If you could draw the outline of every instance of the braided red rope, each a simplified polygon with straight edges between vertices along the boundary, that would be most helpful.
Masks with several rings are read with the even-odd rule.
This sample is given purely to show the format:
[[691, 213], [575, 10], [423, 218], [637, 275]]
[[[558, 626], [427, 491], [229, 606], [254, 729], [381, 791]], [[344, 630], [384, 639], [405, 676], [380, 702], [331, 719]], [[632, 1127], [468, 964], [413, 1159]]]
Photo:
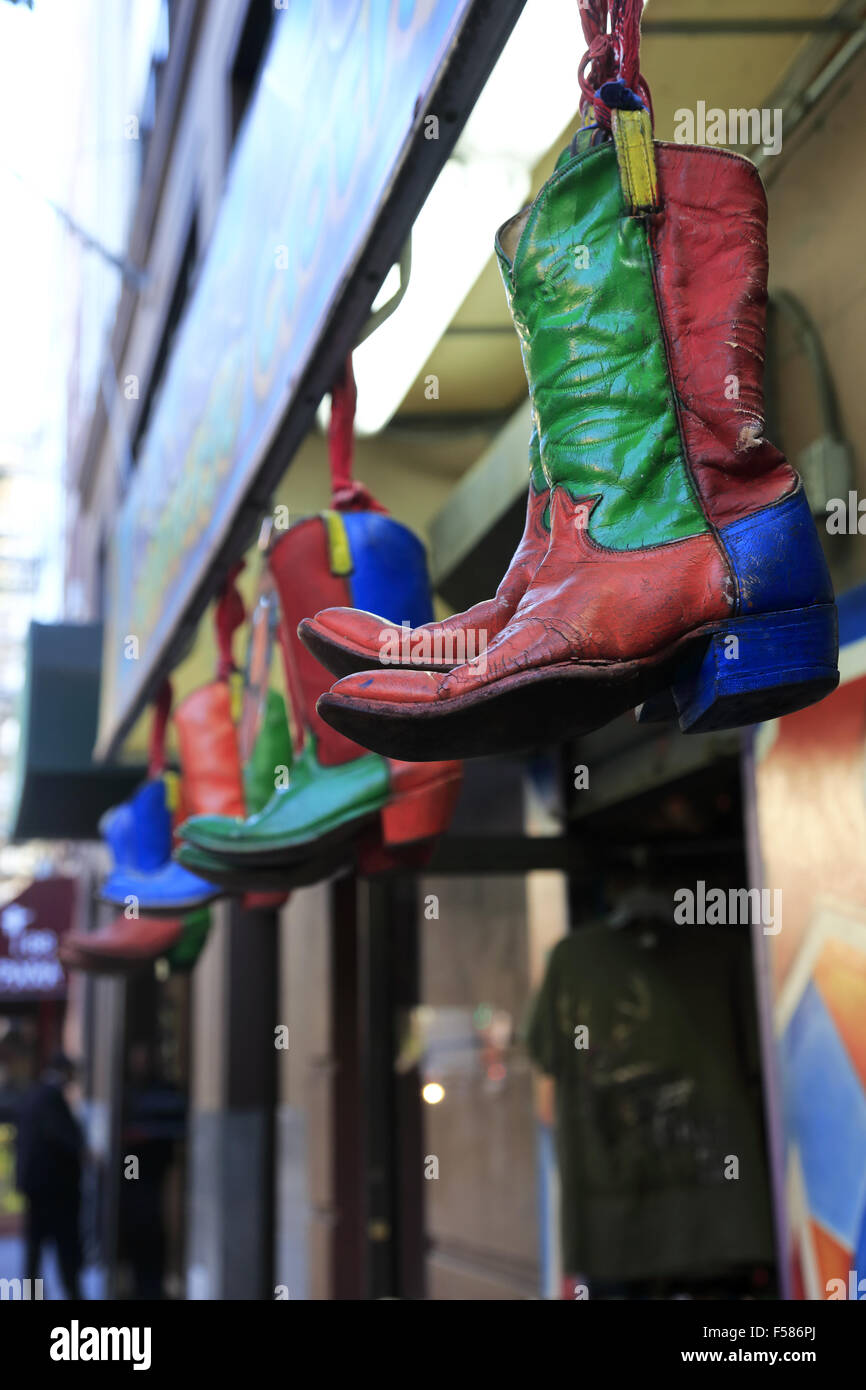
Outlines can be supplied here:
[[357, 393], [350, 353], [341, 376], [331, 390], [331, 413], [328, 437], [333, 509], [341, 511], [370, 510], [384, 513], [387, 509], [381, 506], [364, 485], [353, 478], [354, 456], [354, 424], [356, 409]]
[[221, 589], [217, 600], [215, 612], [215, 624], [218, 652], [217, 680], [227, 680], [236, 669], [233, 657], [233, 637], [236, 630], [243, 624], [246, 615], [243, 599], [236, 585], [236, 579], [244, 567], [244, 561], [240, 561], [232, 567]]
[[578, 78], [582, 93], [581, 111], [586, 112], [592, 108], [596, 122], [609, 130], [611, 121], [611, 108], [596, 94], [607, 82], [619, 82], [641, 100], [652, 116], [652, 103], [648, 86], [640, 71], [640, 25], [644, 0], [577, 0], [587, 49], [579, 65]]
[[152, 779], [159, 777], [166, 769], [166, 754], [165, 750], [167, 723], [171, 708], [173, 696], [171, 683], [167, 678], [162, 684], [153, 705], [154, 711], [149, 741], [148, 762], [148, 777]]

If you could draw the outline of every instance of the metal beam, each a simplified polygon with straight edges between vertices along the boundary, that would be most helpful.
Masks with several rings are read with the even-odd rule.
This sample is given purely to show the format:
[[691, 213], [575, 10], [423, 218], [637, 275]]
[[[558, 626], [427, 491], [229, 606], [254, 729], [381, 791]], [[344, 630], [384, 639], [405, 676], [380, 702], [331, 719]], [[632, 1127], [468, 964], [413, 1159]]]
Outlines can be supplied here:
[[428, 866], [423, 870], [425, 878], [440, 875], [466, 875], [521, 876], [537, 870], [556, 870], [589, 880], [595, 878], [602, 869], [632, 864], [640, 857], [651, 857], [654, 862], [674, 865], [696, 858], [711, 860], [728, 858], [743, 849], [740, 840], [722, 839], [713, 841], [663, 840], [649, 839], [641, 845], [630, 838], [627, 843], [601, 842], [595, 839], [582, 840], [579, 836], [477, 835], [458, 835], [447, 834], [438, 842]]
[[646, 20], [641, 27], [643, 37], [668, 36], [691, 37], [753, 35], [778, 36], [787, 34], [848, 33], [858, 30], [862, 27], [862, 20], [841, 15], [833, 15], [825, 17], [746, 18], [698, 20], [694, 19]]

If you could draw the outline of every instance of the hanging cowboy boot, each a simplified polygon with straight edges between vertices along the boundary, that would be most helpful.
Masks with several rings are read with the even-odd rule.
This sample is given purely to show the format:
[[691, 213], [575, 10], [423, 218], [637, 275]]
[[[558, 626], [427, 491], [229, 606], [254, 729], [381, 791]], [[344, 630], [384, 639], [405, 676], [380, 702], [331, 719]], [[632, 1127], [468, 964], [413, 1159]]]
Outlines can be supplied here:
[[100, 892], [101, 898], [128, 906], [136, 902], [135, 915], [121, 914], [109, 924], [92, 932], [72, 931], [66, 934], [63, 959], [72, 968], [110, 972], [122, 972], [140, 967], [173, 945], [182, 933], [182, 922], [175, 919], [157, 919], [138, 916], [135, 890], [141, 875], [155, 875], [170, 858], [172, 831], [168, 789], [165, 772], [165, 730], [171, 703], [171, 686], [165, 682], [156, 700], [150, 742], [148, 779], [129, 801], [104, 813], [99, 829], [112, 855], [114, 866]]
[[191, 818], [180, 831], [192, 849], [241, 865], [284, 867], [354, 840], [359, 832], [376, 823], [387, 846], [394, 846], [432, 839], [446, 828], [459, 792], [462, 770], [456, 763], [421, 768], [383, 759], [334, 732], [315, 715], [315, 701], [328, 684], [327, 674], [296, 636], [300, 618], [321, 605], [322, 599], [369, 597], [376, 607], [399, 607], [411, 616], [430, 604], [425, 573], [417, 568], [418, 541], [389, 516], [366, 512], [331, 512], [299, 522], [276, 541], [268, 561], [279, 594], [281, 607], [280, 639], [292, 709], [306, 729], [303, 745], [296, 751], [288, 786], [277, 788], [264, 810], [244, 821], [215, 816]]
[[[168, 810], [165, 785], [161, 775], [153, 775], [128, 802], [106, 811], [100, 823], [100, 831], [114, 859], [114, 867], [107, 884], [120, 889], [122, 902], [127, 900], [131, 876], [156, 871], [166, 860], [171, 848], [171, 820]], [[91, 932], [73, 929], [65, 935], [60, 958], [71, 968], [104, 973], [121, 973], [138, 968], [154, 958], [178, 939], [182, 928], [180, 921], [120, 915], [109, 924]]]
[[[260, 577], [257, 598], [251, 614], [242, 716], [236, 732], [239, 756], [248, 748], [243, 770], [243, 798], [247, 817], [262, 812], [283, 778], [290, 774], [296, 758], [284, 698], [269, 686], [274, 638], [279, 631], [279, 603], [270, 570], [265, 566]], [[233, 893], [242, 893], [245, 908], [281, 906], [288, 891], [327, 879], [352, 867], [352, 855], [349, 846], [318, 847], [306, 858], [274, 869], [234, 862], [181, 841], [174, 856], [186, 868]], [[234, 664], [231, 655], [231, 633], [218, 623], [222, 654], [221, 669], [226, 671]]]
[[[276, 905], [270, 899], [291, 890], [322, 881], [351, 866], [351, 856], [343, 845], [329, 850], [321, 848], [307, 859], [275, 869], [235, 862], [215, 853], [209, 853], [189, 843], [181, 842], [174, 856], [184, 867], [229, 891], [246, 893], [245, 903], [248, 907]], [[248, 815], [260, 814], [273, 795], [276, 780], [286, 772], [290, 775], [295, 763], [284, 700], [278, 692], [271, 690], [266, 695], [264, 713], [252, 755], [243, 770], [244, 800]]]
[[[215, 681], [186, 697], [175, 710], [173, 717], [179, 744], [185, 807], [199, 812], [212, 811], [232, 815], [243, 814], [242, 776], [231, 709], [231, 695], [227, 679]], [[141, 913], [176, 915], [206, 905], [221, 896], [221, 889], [169, 857], [156, 871], [128, 871], [121, 877], [112, 874], [101, 891], [102, 899], [121, 905], [133, 898]]]
[[165, 779], [161, 776], [146, 783], [125, 805], [106, 814], [102, 827], [105, 838], [116, 854], [121, 837], [125, 836], [133, 851], [118, 862], [99, 890], [100, 900], [125, 908], [134, 902], [137, 911], [145, 913], [165, 913], [174, 918], [185, 910], [198, 906], [218, 896], [218, 889], [185, 873], [178, 874], [179, 867], [171, 859], [171, 820]]
[[[291, 770], [294, 755], [285, 702], [278, 692], [268, 688], [271, 667], [273, 639], [278, 626], [278, 606], [272, 580], [265, 569], [260, 580], [258, 595], [251, 615], [242, 716], [239, 725], [223, 732], [236, 750], [230, 764], [243, 764], [242, 801], [246, 815], [258, 814], [268, 802], [279, 779]], [[320, 852], [301, 863], [276, 871], [239, 866], [182, 842], [173, 856], [183, 868], [235, 894], [243, 894], [243, 907], [250, 909], [281, 907], [291, 889], [327, 878], [348, 864], [349, 855]], [[217, 637], [220, 653], [219, 678], [225, 682], [235, 667], [232, 650], [233, 636], [246, 614], [232, 575], [224, 588], [215, 612]], [[187, 757], [197, 758], [197, 741], [186, 737]], [[206, 802], [188, 807], [193, 813], [208, 811]], [[220, 814], [219, 804], [210, 808]]]
[[[293, 759], [292, 739], [283, 698], [276, 690], [266, 689], [259, 708], [260, 722], [249, 757], [244, 758], [244, 743], [246, 731], [243, 719], [238, 730], [238, 744], [243, 766], [244, 803], [246, 815], [255, 814], [262, 810], [273, 793], [278, 770], [289, 770]], [[297, 879], [291, 884], [264, 883], [261, 878], [245, 885], [244, 908], [250, 910], [279, 908], [285, 903], [290, 888], [301, 886]], [[178, 853], [177, 858], [188, 867], [208, 878], [204, 869], [196, 867]], [[228, 887], [231, 882], [229, 877], [215, 880]], [[236, 881], [233, 885], [236, 891], [240, 886]]]
[[644, 111], [615, 112], [616, 142], [572, 145], [533, 204], [499, 231], [497, 251], [524, 357], [550, 497], [551, 545], [507, 626], [481, 656], [447, 674], [376, 670], [346, 677], [319, 701], [319, 711], [331, 726], [383, 754], [421, 760], [515, 750], [587, 732], [670, 688], [684, 733], [734, 727], [775, 717], [820, 699], [838, 684], [836, 616], [832, 586], [802, 485], [781, 454], [763, 438], [762, 375], [767, 266], [765, 196], [754, 165], [726, 151], [650, 142]]
[[447, 672], [483, 650], [508, 622], [547, 550], [550, 535], [544, 520], [549, 498], [546, 479], [541, 468], [537, 434], [534, 428], [530, 440], [530, 479], [523, 535], [494, 597], [440, 622], [427, 622], [414, 628], [404, 619], [399, 626], [378, 615], [358, 607], [332, 607], [300, 622], [299, 635], [307, 648], [327, 670], [338, 677], [379, 666]]
[[147, 917], [127, 918], [121, 913], [109, 924], [92, 932], [72, 931], [66, 934], [62, 959], [72, 968], [101, 973], [123, 973], [146, 965], [176, 946], [183, 935], [184, 925], [182, 919]]

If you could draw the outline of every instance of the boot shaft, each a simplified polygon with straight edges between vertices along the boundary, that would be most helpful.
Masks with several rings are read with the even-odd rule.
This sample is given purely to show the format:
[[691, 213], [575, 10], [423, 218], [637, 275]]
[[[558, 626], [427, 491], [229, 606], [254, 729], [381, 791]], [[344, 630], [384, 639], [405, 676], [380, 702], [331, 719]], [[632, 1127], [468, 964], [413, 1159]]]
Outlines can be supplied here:
[[232, 714], [230, 689], [227, 681], [217, 680], [191, 693], [174, 709], [173, 718], [177, 734], [182, 772], [185, 809], [189, 815], [215, 814], [229, 816], [245, 815], [243, 779], [238, 748], [237, 734]]
[[244, 759], [243, 772], [245, 806], [247, 815], [252, 815], [262, 810], [274, 793], [278, 768], [291, 768], [293, 757], [292, 742], [283, 698], [276, 690], [268, 690], [265, 697], [260, 724], [249, 757]]
[[797, 479], [780, 454], [764, 441], [762, 377], [767, 264], [765, 199], [757, 172], [747, 160], [711, 149], [656, 144], [660, 210], [648, 216], [631, 216], [626, 206], [613, 142], [593, 146], [579, 138], [531, 206], [500, 230], [496, 249], [523, 352], [545, 474], [551, 486], [563, 485], [572, 497], [599, 497], [590, 520], [591, 539], [610, 549], [632, 549], [685, 538], [740, 518], [793, 489]]
[[111, 851], [114, 870], [156, 871], [167, 861], [171, 853], [171, 817], [167, 802], [165, 782], [162, 777], [155, 777], [144, 783], [127, 802], [112, 808], [104, 814], [100, 823], [100, 833]]
[[655, 145], [663, 208], [649, 224], [657, 297], [679, 409], [681, 432], [690, 468], [707, 514], [716, 528], [738, 521], [793, 491], [799, 481], [793, 468], [764, 435], [764, 378], [768, 264], [766, 195], [757, 169], [744, 157], [722, 150], [663, 143]]
[[314, 735], [318, 760], [324, 766], [335, 766], [368, 754], [368, 750], [341, 735], [321, 720], [315, 704], [332, 683], [330, 674], [302, 643], [297, 632], [299, 623], [326, 607], [350, 606], [381, 615], [398, 630], [405, 621], [413, 628], [432, 618], [432, 604], [424, 548], [412, 532], [389, 516], [372, 512], [331, 512], [299, 521], [278, 540], [269, 555], [269, 566], [279, 594], [281, 615], [279, 635], [294, 722]]

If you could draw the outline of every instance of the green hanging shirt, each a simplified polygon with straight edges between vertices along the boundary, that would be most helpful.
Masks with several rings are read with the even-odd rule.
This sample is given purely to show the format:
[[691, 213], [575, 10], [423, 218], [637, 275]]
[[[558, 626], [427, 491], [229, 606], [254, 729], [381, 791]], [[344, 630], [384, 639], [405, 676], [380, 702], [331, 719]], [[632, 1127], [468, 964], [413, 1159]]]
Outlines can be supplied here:
[[753, 985], [746, 941], [733, 932], [705, 927], [662, 926], [653, 933], [656, 945], [643, 945], [638, 929], [601, 926], [578, 930], [555, 945], [528, 1023], [527, 1044], [535, 1064], [555, 1079], [557, 1142], [561, 1183], [562, 1257], [565, 1272], [609, 1281], [712, 1273], [773, 1258], [767, 1179], [757, 1085], [758, 1061], [751, 1005]]

